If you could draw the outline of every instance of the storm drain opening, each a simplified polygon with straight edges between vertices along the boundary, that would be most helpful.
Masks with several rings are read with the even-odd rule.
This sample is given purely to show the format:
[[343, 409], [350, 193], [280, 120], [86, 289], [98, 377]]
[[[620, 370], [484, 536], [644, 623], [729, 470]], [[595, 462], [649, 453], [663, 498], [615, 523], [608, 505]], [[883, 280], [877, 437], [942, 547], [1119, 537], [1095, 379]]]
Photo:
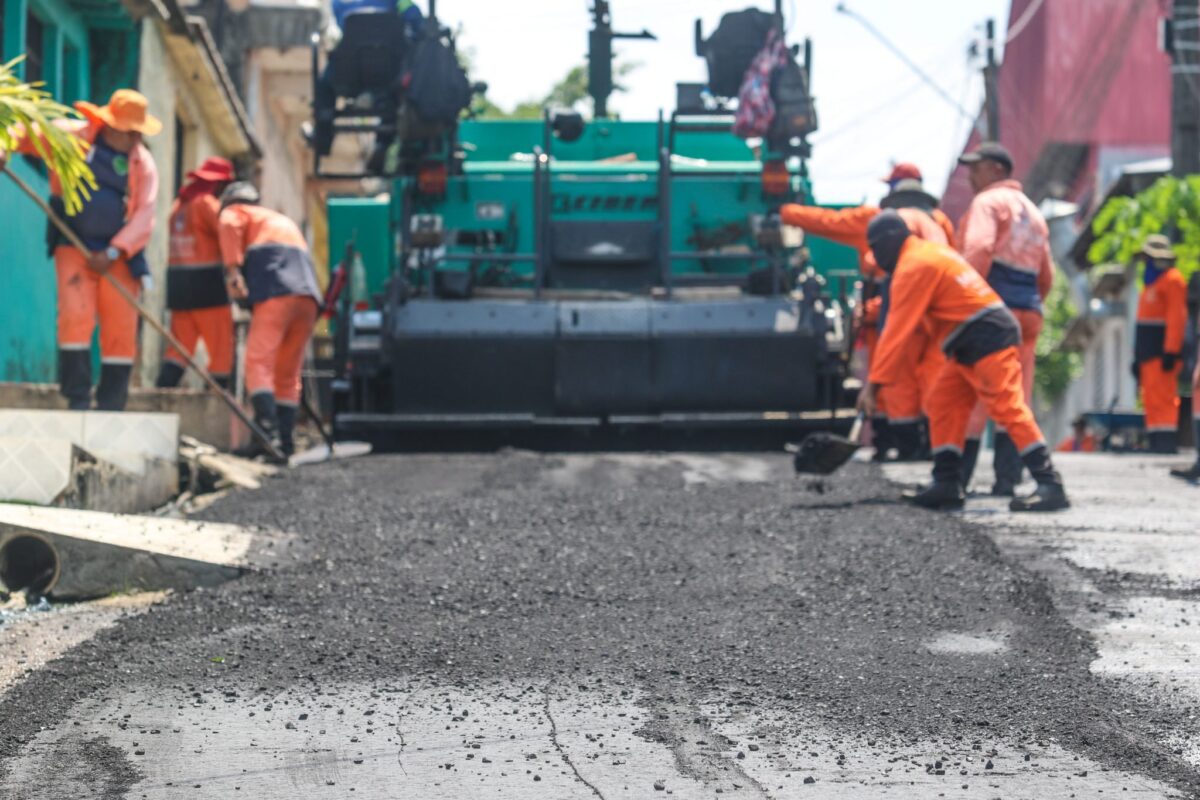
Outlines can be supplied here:
[[0, 548], [0, 582], [10, 592], [24, 591], [29, 594], [44, 595], [57, 583], [60, 565], [58, 556], [52, 545], [43, 537], [27, 534], [10, 537]]

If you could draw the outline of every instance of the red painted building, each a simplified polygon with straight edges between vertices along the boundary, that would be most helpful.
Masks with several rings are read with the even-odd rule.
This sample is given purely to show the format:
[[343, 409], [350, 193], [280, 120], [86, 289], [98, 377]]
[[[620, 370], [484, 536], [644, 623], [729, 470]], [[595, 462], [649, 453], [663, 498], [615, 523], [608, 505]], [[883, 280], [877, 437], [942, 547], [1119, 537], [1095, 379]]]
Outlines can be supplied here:
[[[1014, 156], [1015, 172], [1035, 202], [1050, 197], [1081, 203], [1085, 212], [1118, 175], [1121, 164], [1170, 155], [1171, 74], [1169, 57], [1159, 49], [1158, 21], [1169, 15], [1169, 0], [1013, 0], [999, 79], [999, 138]], [[955, 220], [969, 203], [972, 194], [962, 167], [950, 176], [942, 205]], [[980, 141], [976, 132], [967, 144], [969, 150]]]

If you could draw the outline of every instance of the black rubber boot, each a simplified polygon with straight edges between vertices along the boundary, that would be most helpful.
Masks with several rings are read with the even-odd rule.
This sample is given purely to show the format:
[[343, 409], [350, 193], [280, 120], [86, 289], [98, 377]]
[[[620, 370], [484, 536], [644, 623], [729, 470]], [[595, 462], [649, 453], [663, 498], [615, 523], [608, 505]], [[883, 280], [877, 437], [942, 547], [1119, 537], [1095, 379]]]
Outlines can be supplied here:
[[123, 411], [127, 403], [132, 364], [102, 364], [100, 378], [96, 391], [96, 406], [99, 411]]
[[72, 410], [86, 410], [90, 409], [91, 393], [91, 354], [89, 350], [64, 350], [59, 350], [59, 375], [60, 393], [68, 400], [68, 408]]
[[995, 481], [992, 491], [993, 496], [1013, 497], [1022, 478], [1023, 466], [1020, 456], [1011, 438], [1005, 432], [996, 432], [994, 439], [994, 461]]
[[942, 451], [934, 455], [934, 464], [932, 473], [933, 483], [929, 486], [916, 491], [905, 491], [902, 496], [904, 500], [918, 506], [935, 510], [959, 510], [964, 507], [965, 495], [960, 480], [962, 472], [962, 455], [955, 451]]
[[1038, 487], [1032, 495], [1014, 498], [1010, 503], [1010, 510], [1017, 512], [1044, 512], [1055, 511], [1069, 508], [1070, 504], [1065, 492], [1061, 477], [1053, 466], [1048, 448], [1042, 445], [1023, 456], [1022, 461], [1029, 469]]
[[932, 461], [932, 452], [929, 423], [927, 419], [923, 419], [919, 424], [919, 434], [920, 448], [917, 460]]
[[921, 434], [919, 422], [903, 423], [889, 423], [889, 428], [897, 453], [896, 461], [904, 462], [918, 460], [920, 456], [921, 446]]
[[[262, 430], [276, 449], [282, 451], [282, 443], [280, 439], [278, 409], [274, 395], [269, 392], [258, 392], [251, 397], [251, 402], [254, 412], [254, 421]], [[249, 458], [261, 457], [269, 463], [279, 464], [286, 463], [286, 459], [281, 459], [271, 454], [267, 447], [257, 437], [253, 437], [248, 446], [239, 451], [239, 455]]]
[[179, 364], [169, 361], [165, 361], [161, 366], [159, 375], [156, 380], [156, 388], [173, 388], [178, 387], [185, 373], [185, 368]]
[[889, 422], [886, 417], [872, 417], [871, 423], [872, 427], [872, 444], [875, 450], [872, 460], [876, 462], [882, 462], [887, 460], [888, 454], [893, 445]]
[[277, 403], [278, 429], [281, 449], [285, 456], [291, 457], [295, 453], [294, 433], [298, 410], [296, 406]]
[[967, 439], [965, 443], [962, 459], [961, 483], [965, 491], [969, 491], [974, 472], [977, 464], [981, 443], [979, 439]]
[[1176, 454], [1178, 451], [1178, 434], [1174, 431], [1154, 431], [1148, 433], [1148, 443], [1150, 452], [1156, 454]]

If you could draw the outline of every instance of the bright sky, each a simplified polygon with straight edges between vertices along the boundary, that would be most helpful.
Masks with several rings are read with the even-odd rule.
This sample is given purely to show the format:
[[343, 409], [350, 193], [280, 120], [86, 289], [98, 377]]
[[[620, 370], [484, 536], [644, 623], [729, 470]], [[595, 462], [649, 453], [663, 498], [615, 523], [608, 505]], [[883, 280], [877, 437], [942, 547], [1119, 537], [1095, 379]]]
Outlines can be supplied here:
[[[821, 130], [813, 136], [814, 154], [810, 168], [816, 194], [822, 202], [856, 202], [880, 197], [883, 177], [894, 161], [913, 161], [923, 169], [929, 189], [940, 193], [971, 124], [882, 44], [856, 19], [836, 11], [837, 0], [784, 0], [790, 44], [813, 38], [812, 90], [816, 99]], [[490, 99], [504, 107], [542, 96], [572, 66], [585, 61], [590, 0], [439, 0], [437, 11], [444, 24], [463, 26], [460, 46], [473, 52], [475, 79], [488, 81]], [[725, 12], [748, 7], [753, 0], [611, 0], [614, 28], [619, 32], [653, 31], [659, 41], [617, 42], [618, 57], [642, 64], [629, 78], [630, 92], [614, 95], [609, 105], [627, 119], [654, 119], [659, 108], [669, 112], [674, 103], [675, 82], [706, 80], [705, 63], [693, 53], [693, 23], [700, 16], [707, 37]], [[1002, 33], [1006, 26], [1010, 0], [845, 0], [850, 9], [869, 20], [967, 110], [979, 109], [983, 91], [977, 63], [968, 63], [967, 49], [973, 40], [982, 38], [982, 23], [991, 15]], [[759, 7], [770, 11], [770, 0], [756, 0]]]

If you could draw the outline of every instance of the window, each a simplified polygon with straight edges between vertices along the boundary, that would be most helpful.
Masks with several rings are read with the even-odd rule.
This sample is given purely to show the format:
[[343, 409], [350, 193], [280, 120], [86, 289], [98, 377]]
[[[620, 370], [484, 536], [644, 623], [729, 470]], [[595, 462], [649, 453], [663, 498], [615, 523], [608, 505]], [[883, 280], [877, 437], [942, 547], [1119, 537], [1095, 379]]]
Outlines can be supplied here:
[[40, 18], [31, 12], [27, 12], [26, 21], [24, 76], [27, 82], [43, 81], [45, 73], [45, 51], [44, 47], [45, 39], [45, 32], [43, 23]]

